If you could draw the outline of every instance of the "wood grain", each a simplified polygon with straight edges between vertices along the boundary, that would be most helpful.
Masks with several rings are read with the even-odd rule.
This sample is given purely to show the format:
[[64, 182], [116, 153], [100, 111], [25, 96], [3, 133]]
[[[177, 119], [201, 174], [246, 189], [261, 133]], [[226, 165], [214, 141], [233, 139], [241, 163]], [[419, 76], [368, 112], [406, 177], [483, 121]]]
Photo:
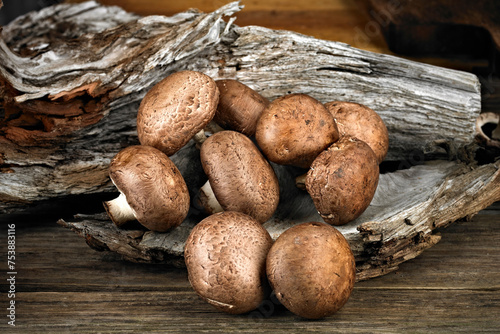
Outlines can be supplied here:
[[[402, 265], [399, 270], [384, 277], [356, 283], [354, 291], [346, 305], [335, 315], [319, 321], [303, 321], [270, 299], [254, 312], [239, 316], [231, 316], [217, 311], [197, 297], [189, 285], [185, 271], [163, 265], [135, 264], [120, 260], [115, 254], [96, 252], [88, 248], [75, 234], [52, 223], [34, 220], [17, 226], [18, 273], [16, 300], [18, 307], [17, 330], [54, 333], [109, 332], [202, 332], [280, 333], [302, 331], [337, 333], [373, 333], [430, 332], [434, 333], [467, 332], [495, 332], [500, 325], [500, 254], [497, 241], [500, 237], [500, 205], [496, 204], [476, 215], [472, 220], [460, 222], [440, 231], [442, 237], [441, 242], [415, 259]], [[6, 282], [0, 282], [1, 291], [7, 291]], [[6, 227], [2, 223], [1, 236], [5, 239]], [[62, 244], [54, 240], [66, 240]], [[0, 328], [6, 328], [3, 322]]]
[[[373, 20], [369, 15], [367, 9], [368, 3], [364, 0], [353, 1], [337, 0], [326, 1], [322, 0], [301, 1], [267, 0], [258, 0], [248, 1], [240, 1], [244, 8], [238, 15], [235, 23], [240, 26], [256, 25], [273, 29], [281, 29], [294, 31], [321, 39], [343, 42], [362, 49], [383, 53], [390, 53], [381, 30], [374, 30], [368, 23]], [[190, 8], [195, 8], [205, 12], [210, 12], [232, 1], [230, 0], [216, 0], [212, 1], [198, 0], [180, 1], [176, 2], [172, 1], [149, 0], [142, 2], [127, 0], [101, 0], [102, 4], [120, 6], [126, 10], [143, 16], [156, 14], [169, 16], [186, 10]], [[69, 2], [81, 2], [81, 0], [70, 0]]]
[[[434, 162], [393, 173], [382, 174], [374, 197], [370, 205], [362, 215], [348, 224], [336, 227], [346, 238], [352, 249], [357, 263], [357, 280], [363, 280], [383, 275], [396, 270], [400, 264], [414, 258], [437, 243], [440, 237], [432, 232], [437, 228], [445, 226], [461, 219], [467, 219], [494, 202], [500, 200], [500, 176], [498, 163], [479, 166], [475, 168], [462, 164], [441, 161]], [[169, 233], [158, 233], [136, 229], [134, 225], [127, 228], [117, 228], [104, 213], [89, 216], [81, 215], [71, 220], [59, 220], [60, 224], [74, 231], [86, 240], [91, 247], [97, 250], [108, 250], [121, 254], [124, 258], [134, 262], [164, 263], [183, 266], [183, 250], [185, 242], [192, 228], [205, 216], [198, 210], [197, 214], [194, 210], [181, 225]], [[263, 225], [275, 240], [284, 231], [290, 227], [301, 222], [322, 221], [309, 195], [295, 186], [294, 178], [287, 167], [274, 166], [280, 185], [280, 202], [274, 215]]]

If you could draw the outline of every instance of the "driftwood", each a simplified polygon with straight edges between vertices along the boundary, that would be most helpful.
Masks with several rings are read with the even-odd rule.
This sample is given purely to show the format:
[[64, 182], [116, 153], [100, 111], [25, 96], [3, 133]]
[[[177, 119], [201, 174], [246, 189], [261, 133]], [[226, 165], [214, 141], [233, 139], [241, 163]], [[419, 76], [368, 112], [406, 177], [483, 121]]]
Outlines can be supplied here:
[[[374, 199], [368, 209], [357, 220], [338, 228], [348, 240], [355, 255], [357, 266], [357, 279], [362, 280], [382, 275], [397, 269], [399, 264], [415, 257], [423, 251], [437, 243], [440, 239], [439, 234], [433, 234], [433, 230], [447, 225], [462, 218], [468, 218], [500, 198], [500, 162], [485, 165], [474, 168], [462, 163], [446, 161], [435, 161], [430, 163], [391, 173], [382, 174]], [[94, 249], [112, 251], [122, 255], [125, 259], [136, 262], [167, 263], [183, 267], [183, 246], [191, 229], [204, 215], [194, 206], [192, 212], [181, 226], [169, 233], [158, 233], [139, 229], [133, 225], [128, 229], [118, 229], [109, 219], [105, 213], [91, 216], [78, 215], [72, 223], [60, 219], [59, 224], [70, 228], [86, 239], [87, 243]], [[322, 221], [307, 193], [297, 188], [294, 183], [294, 171], [286, 167], [273, 165], [280, 181], [282, 198], [274, 216], [264, 224], [274, 240], [289, 227], [302, 222], [313, 221]], [[197, 175], [194, 169], [187, 170], [188, 152], [197, 150], [193, 144], [180, 155], [186, 155], [186, 159], [179, 159], [182, 173]]]
[[107, 175], [107, 167], [112, 156], [125, 146], [137, 143], [135, 117], [138, 103], [152, 85], [170, 73], [182, 69], [192, 69], [204, 72], [215, 78], [236, 78], [271, 99], [290, 92], [307, 93], [323, 102], [334, 100], [349, 100], [369, 105], [381, 115], [389, 128], [391, 145], [387, 160], [420, 162], [424, 159], [455, 157], [474, 138], [474, 121], [480, 111], [480, 90], [477, 77], [471, 74], [413, 62], [396, 57], [359, 50], [344, 44], [316, 39], [288, 31], [275, 31], [260, 27], [239, 27], [222, 19], [240, 10], [239, 3], [231, 3], [209, 14], [190, 11], [169, 17], [160, 16], [138, 17], [115, 7], [104, 7], [92, 1], [76, 5], [58, 5], [21, 17], [4, 28], [0, 42], [0, 93], [4, 117], [0, 125], [0, 214], [25, 208], [30, 204], [69, 195], [97, 193], [114, 190]]
[[[380, 114], [388, 126], [391, 143], [387, 160], [396, 162], [400, 170], [383, 174], [373, 202], [362, 216], [340, 229], [348, 239], [356, 256], [359, 280], [377, 276], [396, 269], [400, 263], [416, 256], [439, 240], [433, 230], [474, 214], [500, 198], [499, 162], [479, 165], [472, 161], [468, 147], [473, 142], [475, 121], [480, 111], [480, 92], [478, 80], [474, 75], [356, 49], [344, 44], [320, 40], [286, 31], [275, 31], [259, 27], [239, 27], [221, 19], [240, 10], [238, 3], [231, 3], [208, 15], [191, 10], [171, 17], [154, 16], [141, 18], [118, 9], [87, 2], [79, 5], [60, 5], [22, 17], [5, 28], [0, 43], [0, 77], [5, 115], [0, 132], [0, 162], [3, 172], [0, 176], [0, 211], [7, 212], [44, 200], [72, 194], [89, 194], [114, 190], [106, 174], [109, 161], [121, 148], [136, 143], [135, 117], [138, 104], [149, 87], [170, 73], [182, 69], [199, 70], [215, 78], [237, 78], [271, 99], [290, 92], [304, 92], [323, 102], [334, 100], [350, 100], [368, 105]], [[77, 215], [74, 222], [59, 220], [60, 224], [76, 231], [95, 249], [114, 251], [130, 261], [183, 265], [183, 244], [190, 230], [205, 215], [193, 204], [190, 214], [180, 227], [163, 234], [146, 231], [133, 224], [124, 229], [115, 228], [104, 213], [90, 216]], [[276, 214], [265, 225], [274, 238], [291, 225], [310, 220], [321, 220], [307, 194], [294, 186], [294, 179], [301, 170], [273, 165], [279, 177], [282, 197]], [[188, 183], [194, 199], [197, 189], [207, 180], [200, 167], [197, 148], [191, 142], [172, 157]]]

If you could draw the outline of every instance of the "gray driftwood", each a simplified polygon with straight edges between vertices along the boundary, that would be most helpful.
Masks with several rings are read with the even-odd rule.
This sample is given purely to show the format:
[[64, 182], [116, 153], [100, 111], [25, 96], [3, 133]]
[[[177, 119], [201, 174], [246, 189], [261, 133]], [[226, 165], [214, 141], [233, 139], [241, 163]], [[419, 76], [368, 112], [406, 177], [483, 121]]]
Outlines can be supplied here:
[[480, 90], [477, 78], [472, 74], [418, 63], [391, 56], [355, 49], [345, 44], [321, 40], [287, 31], [275, 31], [260, 27], [238, 27], [229, 19], [222, 19], [237, 13], [241, 8], [238, 3], [231, 3], [209, 14], [190, 11], [170, 17], [159, 16], [139, 17], [115, 7], [101, 6], [93, 1], [74, 5], [62, 4], [29, 14], [4, 27], [0, 41], [0, 109], [4, 115], [0, 125], [0, 213], [11, 212], [42, 201], [75, 194], [90, 194], [113, 190], [106, 171], [110, 160], [122, 147], [137, 143], [135, 124], [137, 106], [147, 89], [172, 72], [183, 69], [201, 70], [214, 78], [236, 78], [271, 99], [293, 91], [307, 93], [323, 102], [334, 100], [349, 100], [369, 105], [381, 115], [389, 128], [391, 144], [387, 160], [417, 160], [456, 157], [463, 147], [471, 142], [474, 135], [474, 121], [480, 111]]
[[[468, 219], [479, 211], [500, 199], [500, 162], [474, 167], [461, 163], [446, 161], [435, 161], [382, 175], [374, 198], [368, 209], [356, 220], [339, 228], [349, 242], [357, 261], [357, 279], [362, 280], [383, 275], [397, 269], [399, 264], [415, 257], [440, 240], [440, 235], [432, 232], [437, 228], [444, 227], [451, 223], [461, 219]], [[86, 216], [79, 215], [71, 222], [60, 220], [59, 224], [72, 229], [84, 238], [91, 247], [97, 250], [112, 251], [122, 255], [125, 259], [136, 262], [167, 263], [183, 267], [183, 249], [185, 241], [192, 228], [204, 215], [193, 206], [191, 213], [181, 226], [168, 233], [158, 233], [144, 230], [132, 225], [127, 229], [118, 229], [105, 214]], [[273, 165], [280, 180], [282, 198], [274, 216], [264, 224], [274, 240], [289, 227], [302, 222], [313, 221], [322, 221], [307, 193], [295, 187], [294, 180], [295, 172], [287, 167]], [[181, 172], [197, 174], [195, 169], [186, 170], [188, 158], [180, 158]], [[187, 155], [190, 150], [196, 150], [193, 144], [180, 155]]]

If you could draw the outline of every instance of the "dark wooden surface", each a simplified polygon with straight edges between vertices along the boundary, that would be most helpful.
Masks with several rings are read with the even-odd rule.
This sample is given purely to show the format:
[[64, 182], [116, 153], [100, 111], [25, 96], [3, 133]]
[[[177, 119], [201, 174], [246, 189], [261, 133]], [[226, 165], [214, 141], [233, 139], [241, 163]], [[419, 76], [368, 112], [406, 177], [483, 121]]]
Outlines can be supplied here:
[[[114, 254], [97, 252], [89, 248], [83, 239], [56, 223], [57, 219], [80, 211], [67, 202], [55, 206], [48, 205], [31, 214], [0, 217], [1, 292], [0, 297], [0, 332], [45, 333], [114, 332], [119, 333], [168, 332], [175, 333], [213, 332], [268, 333], [318, 332], [359, 333], [455, 333], [500, 332], [500, 203], [482, 211], [470, 221], [457, 222], [441, 231], [442, 241], [418, 257], [403, 264], [398, 271], [379, 278], [357, 283], [349, 301], [336, 315], [314, 322], [301, 319], [268, 299], [259, 310], [249, 314], [236, 316], [221, 313], [198, 298], [189, 285], [185, 271], [166, 266], [136, 264], [123, 261]], [[243, 1], [246, 7], [235, 24], [244, 25], [253, 24], [302, 32], [319, 38], [343, 41], [358, 47], [379, 52], [390, 53], [381, 34], [370, 34], [369, 38], [360, 38], [362, 32], [368, 32], [370, 18], [358, 3], [342, 0], [285, 2], [284, 1]], [[211, 11], [228, 1], [192, 1], [180, 2], [150, 0], [143, 2], [120, 0], [102, 0], [103, 4], [118, 4], [144, 15], [155, 13], [169, 15], [192, 6]], [[7, 325], [8, 289], [7, 276], [7, 224], [16, 224], [16, 329]], [[467, 61], [433, 58], [419, 60], [466, 70], [486, 64], [479, 60]], [[490, 75], [484, 74], [487, 97], [498, 95], [497, 85], [490, 84]], [[488, 109], [497, 109], [498, 103], [488, 103]], [[95, 211], [101, 204], [94, 199]]]
[[[317, 321], [300, 319], [271, 300], [265, 302], [261, 308], [249, 314], [235, 316], [222, 313], [198, 298], [190, 286], [185, 271], [162, 265], [148, 265], [125, 262], [113, 254], [96, 252], [88, 247], [83, 239], [44, 216], [40, 221], [35, 217], [18, 219], [16, 226], [16, 330], [29, 333], [94, 332], [140, 333], [148, 331], [181, 333], [204, 332], [280, 333], [285, 332], [336, 332], [340, 333], [463, 332], [469, 333], [498, 332], [500, 325], [500, 204], [496, 203], [478, 214], [470, 221], [457, 222], [441, 231], [442, 241], [418, 257], [401, 265], [400, 270], [382, 277], [357, 283], [347, 304], [336, 315]], [[0, 330], [9, 328], [5, 314], [7, 283], [4, 278], [0, 283], [3, 313]], [[6, 277], [5, 259], [7, 224], [4, 218], [1, 226], [2, 258], [2, 276]], [[15, 216], [7, 223], [15, 223]]]

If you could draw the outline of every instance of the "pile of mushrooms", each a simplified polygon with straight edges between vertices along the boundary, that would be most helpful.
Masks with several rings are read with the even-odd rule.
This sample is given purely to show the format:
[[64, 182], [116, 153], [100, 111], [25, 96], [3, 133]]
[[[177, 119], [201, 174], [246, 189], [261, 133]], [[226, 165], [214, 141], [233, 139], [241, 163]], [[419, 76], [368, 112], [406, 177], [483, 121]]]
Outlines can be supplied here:
[[[336, 313], [347, 301], [353, 288], [355, 276], [354, 256], [345, 238], [333, 225], [344, 225], [355, 219], [369, 206], [378, 184], [380, 162], [384, 160], [388, 149], [388, 133], [383, 121], [372, 109], [356, 103], [336, 101], [323, 104], [307, 94], [289, 94], [271, 101], [237, 80], [214, 80], [203, 73], [192, 71], [181, 71], [168, 76], [149, 90], [140, 104], [137, 116], [137, 129], [140, 145], [125, 148], [114, 157], [110, 165], [110, 177], [121, 194], [115, 199], [104, 203], [108, 216], [120, 228], [128, 221], [135, 220], [151, 231], [167, 233], [181, 224], [187, 216], [192, 200], [203, 206], [208, 215], [192, 229], [185, 245], [184, 255], [190, 283], [199, 296], [218, 309], [234, 315], [253, 311], [273, 292], [278, 300], [293, 313], [305, 318], [321, 318]], [[297, 185], [309, 193], [324, 222], [308, 222], [291, 227], [273, 241], [262, 224], [272, 217], [281, 198], [278, 179], [270, 162], [302, 169], [305, 174], [297, 179]], [[170, 157], [193, 139], [199, 144], [201, 165], [208, 179], [196, 199], [191, 199], [184, 179]]]

